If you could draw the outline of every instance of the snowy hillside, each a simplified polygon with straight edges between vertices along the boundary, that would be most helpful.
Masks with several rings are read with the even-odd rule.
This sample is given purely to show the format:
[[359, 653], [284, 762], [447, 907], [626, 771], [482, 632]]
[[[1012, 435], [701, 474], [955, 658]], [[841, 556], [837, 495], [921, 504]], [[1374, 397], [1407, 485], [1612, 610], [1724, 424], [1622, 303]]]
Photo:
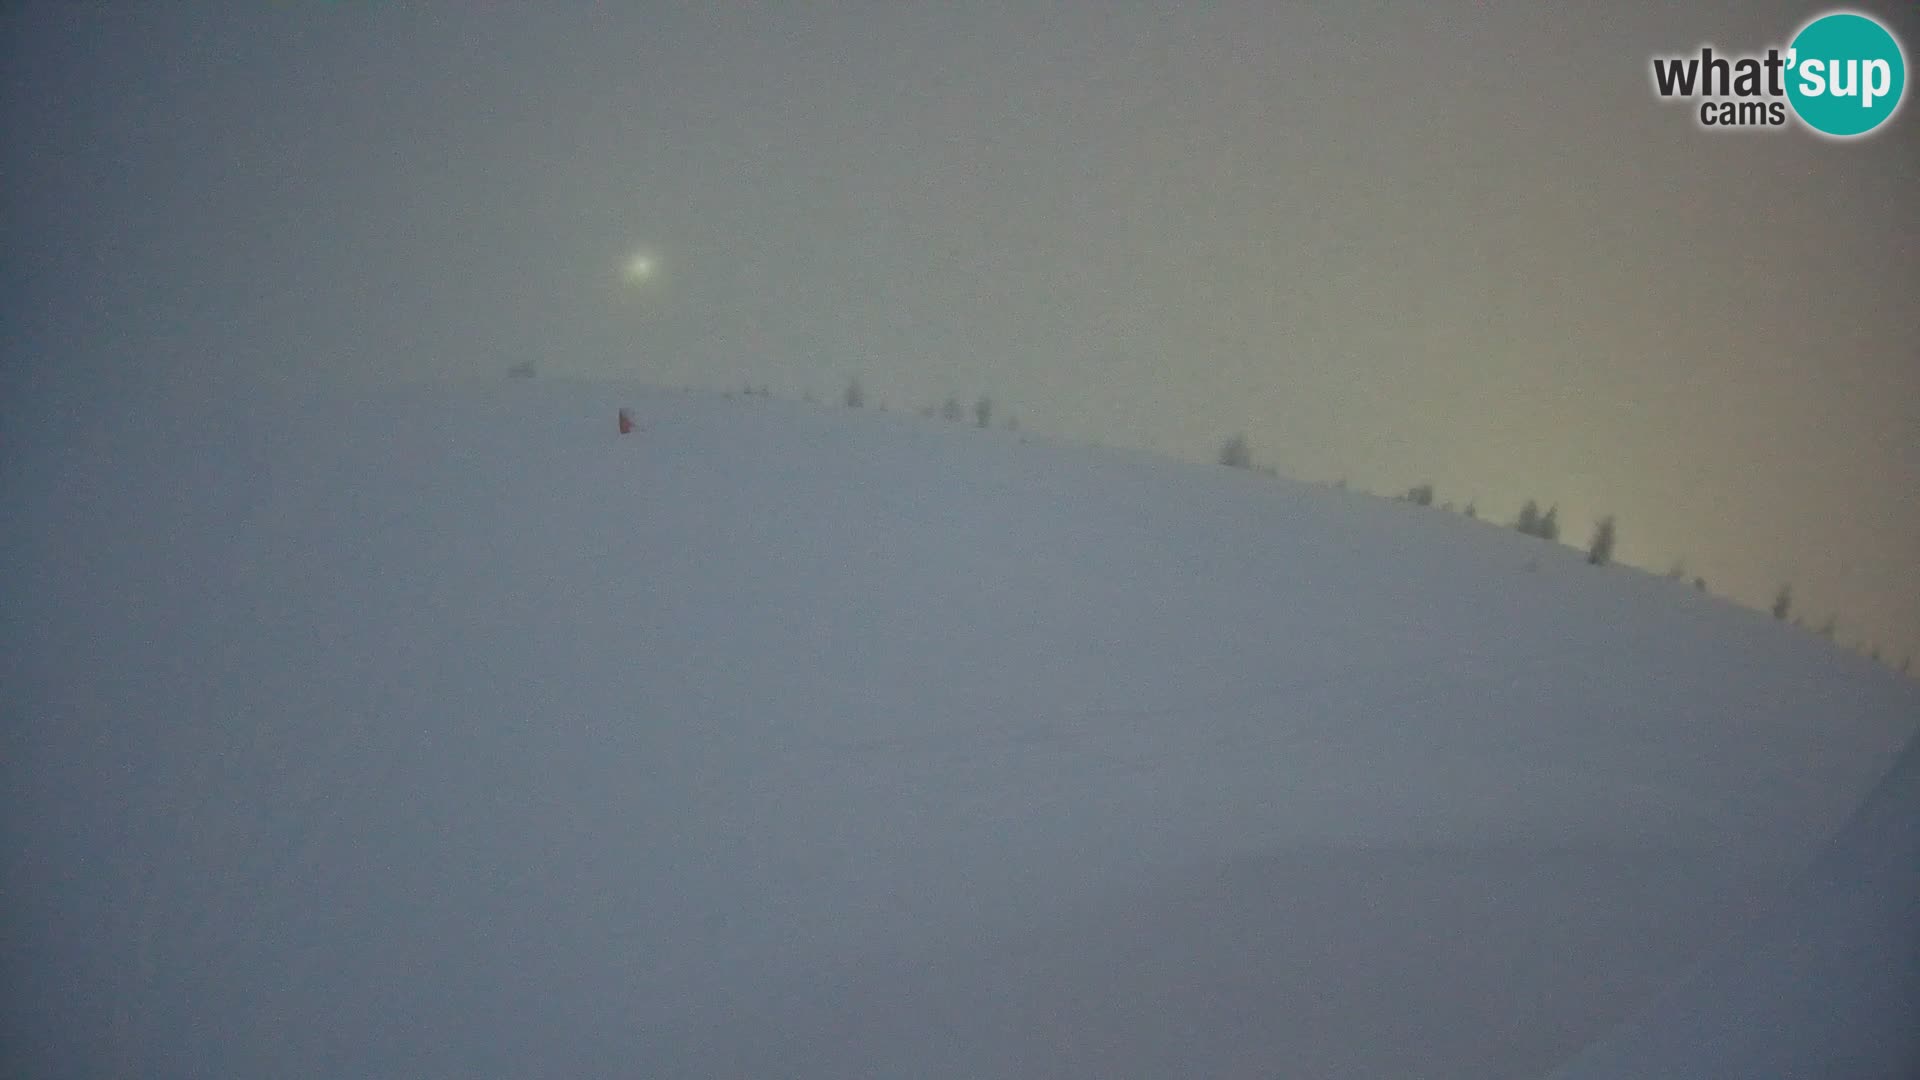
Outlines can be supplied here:
[[[1663, 580], [1451, 514], [1259, 476], [887, 414], [755, 398], [536, 381], [381, 392], [377, 401], [302, 392], [180, 410], [114, 402], [69, 436], [19, 431], [5, 471], [3, 650], [8, 1075], [456, 1077], [460, 1076], [1543, 1076], [1776, 915], [1920, 724], [1920, 686], [1790, 628]], [[1875, 837], [1913, 847], [1912, 783]], [[616, 435], [617, 406], [631, 405], [642, 430]]]

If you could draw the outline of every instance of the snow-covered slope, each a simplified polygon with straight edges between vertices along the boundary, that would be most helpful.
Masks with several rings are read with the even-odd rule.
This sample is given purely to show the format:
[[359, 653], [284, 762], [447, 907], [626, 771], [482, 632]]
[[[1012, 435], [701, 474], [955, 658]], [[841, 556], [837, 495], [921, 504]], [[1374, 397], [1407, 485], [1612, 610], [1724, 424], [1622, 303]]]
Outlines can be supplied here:
[[1583, 1052], [1553, 1080], [1603, 1080], [1640, 1076], [1699, 1077], [1866, 1077], [1906, 1080], [1920, 1074], [1920, 743], [1914, 743], [1811, 869], [1773, 904], [1774, 910], [1751, 933], [1714, 953], [1615, 1032]]
[[[1749, 611], [1480, 521], [1264, 477], [885, 414], [627, 387], [521, 382], [383, 391], [377, 398], [297, 392], [183, 408], [109, 402], [62, 437], [14, 428], [4, 479], [6, 1009], [0, 1047], [25, 1074], [249, 1076], [1532, 1076], [1549, 1072], [1767, 917], [1896, 759], [1920, 720], [1916, 685]], [[644, 430], [616, 435], [616, 406], [631, 405]]]

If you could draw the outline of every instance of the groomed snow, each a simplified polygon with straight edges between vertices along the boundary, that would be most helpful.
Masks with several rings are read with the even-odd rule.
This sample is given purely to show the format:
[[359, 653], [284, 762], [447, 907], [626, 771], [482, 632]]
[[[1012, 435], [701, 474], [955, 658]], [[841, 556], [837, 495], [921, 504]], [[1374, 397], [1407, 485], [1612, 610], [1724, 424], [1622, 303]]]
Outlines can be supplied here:
[[[6, 1062], [9, 1075], [461, 1077], [465, 1076], [1542, 1076], [1583, 1051], [1620, 1062], [1660, 1039], [1642, 1010], [1668, 992], [1703, 1017], [1733, 1000], [1715, 963], [1852, 986], [1865, 1012], [1817, 1016], [1793, 1038], [1845, 1040], [1914, 987], [1832, 957], [1916, 955], [1912, 754], [1849, 843], [1830, 844], [1920, 724], [1917, 685], [1789, 627], [1658, 578], [1443, 512], [1234, 471], [879, 413], [634, 387], [521, 380], [498, 385], [252, 395], [187, 407], [111, 400], [80, 416], [13, 423], [6, 457], [0, 710], [5, 716]], [[1766, 943], [1850, 904], [1870, 913], [1807, 941], [1826, 961]], [[1861, 1075], [1894, 1075], [1913, 1045], [1865, 1030]], [[614, 433], [622, 404], [643, 430]]]

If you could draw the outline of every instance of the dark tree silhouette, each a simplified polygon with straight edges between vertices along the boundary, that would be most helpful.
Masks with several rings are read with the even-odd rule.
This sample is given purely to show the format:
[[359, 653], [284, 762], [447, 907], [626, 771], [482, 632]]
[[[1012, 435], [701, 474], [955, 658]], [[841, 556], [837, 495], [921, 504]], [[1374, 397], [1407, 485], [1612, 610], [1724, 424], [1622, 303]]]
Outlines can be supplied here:
[[1617, 536], [1614, 516], [1608, 515], [1600, 520], [1597, 524], [1588, 549], [1588, 561], [1590, 565], [1603, 566], [1611, 562]]
[[1235, 434], [1227, 439], [1222, 445], [1219, 456], [1219, 463], [1225, 466], [1245, 469], [1251, 466], [1250, 446], [1244, 434]]
[[1528, 499], [1521, 509], [1514, 525], [1516, 530], [1526, 535], [1537, 536], [1539, 528], [1540, 512], [1536, 502], [1532, 499]]

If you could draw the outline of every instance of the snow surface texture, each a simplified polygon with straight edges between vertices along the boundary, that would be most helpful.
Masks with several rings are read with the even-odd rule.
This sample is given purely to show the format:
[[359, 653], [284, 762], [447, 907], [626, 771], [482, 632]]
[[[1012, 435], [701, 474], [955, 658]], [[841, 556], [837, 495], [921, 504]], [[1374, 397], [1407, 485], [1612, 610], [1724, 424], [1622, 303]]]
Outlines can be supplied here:
[[[14, 422], [5, 459], [3, 699], [7, 1075], [456, 1077], [460, 1076], [1545, 1076], [1599, 1040], [1567, 1075], [1730, 1075], [1717, 1062], [1844, 1063], [1865, 1077], [1912, 1069], [1912, 1039], [1885, 1024], [1913, 996], [1916, 804], [1913, 755], [1857, 818], [1920, 720], [1916, 685], [1793, 629], [1663, 580], [1455, 515], [1256, 475], [902, 417], [740, 397], [519, 380], [491, 387], [391, 389], [364, 400], [302, 391], [187, 409], [108, 401], [61, 432]], [[1693, 1025], [1708, 1025], [1723, 1057], [1702, 1057]], [[632, 405], [641, 432], [615, 434], [618, 405]], [[1700, 1070], [1640, 1069], [1672, 1054]]]
[[1641, 1011], [1642, 1015], [1616, 1035], [1593, 1046], [1554, 1080], [1588, 1080], [1640, 1076], [1719, 1077], [1879, 1077], [1906, 1080], [1920, 1074], [1920, 744], [1914, 744], [1811, 871], [1786, 895], [1752, 938], [1724, 951]]

